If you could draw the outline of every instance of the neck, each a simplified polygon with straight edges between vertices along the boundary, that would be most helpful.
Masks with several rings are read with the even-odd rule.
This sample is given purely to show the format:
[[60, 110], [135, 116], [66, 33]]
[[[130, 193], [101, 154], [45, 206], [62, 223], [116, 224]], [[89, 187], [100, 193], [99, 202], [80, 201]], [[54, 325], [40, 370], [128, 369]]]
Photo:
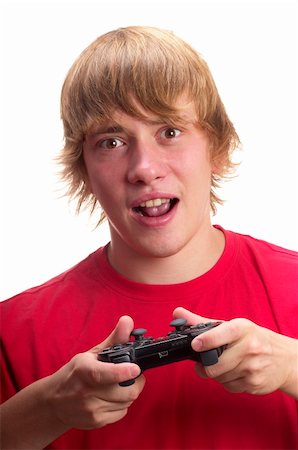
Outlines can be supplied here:
[[223, 233], [211, 225], [197, 234], [196, 238], [191, 241], [180, 250], [169, 256], [161, 257], [140, 254], [122, 241], [112, 237], [110, 245], [108, 249], [108, 257], [111, 264], [117, 272], [134, 281], [149, 284], [173, 284], [186, 282], [204, 274], [214, 266], [220, 257], [224, 249], [225, 242]]

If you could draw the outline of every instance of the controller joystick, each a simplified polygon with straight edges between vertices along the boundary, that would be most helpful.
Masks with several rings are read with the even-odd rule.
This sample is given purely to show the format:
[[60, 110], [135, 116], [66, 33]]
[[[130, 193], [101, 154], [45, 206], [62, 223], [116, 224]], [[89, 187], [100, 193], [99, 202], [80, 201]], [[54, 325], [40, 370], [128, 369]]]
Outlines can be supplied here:
[[136, 328], [138, 329], [134, 329], [131, 334], [135, 339], [135, 341], [141, 341], [146, 333], [147, 331], [146, 329], [142, 328]]
[[[202, 323], [192, 326], [188, 326], [184, 318], [179, 318], [172, 321], [169, 325], [176, 329], [171, 331], [166, 336], [155, 339], [151, 337], [145, 337], [147, 330], [142, 328], [133, 329], [131, 336], [135, 339], [123, 344], [117, 344], [101, 351], [98, 355], [98, 360], [110, 363], [115, 363], [130, 362], [139, 365], [141, 372], [148, 369], [188, 359], [199, 362], [206, 366], [212, 365], [218, 362], [218, 358], [224, 350], [224, 346], [201, 352], [196, 352], [192, 349], [191, 344], [192, 340], [197, 336], [219, 325], [222, 322], [216, 322]], [[133, 384], [135, 380], [128, 380], [119, 384], [122, 386], [128, 386]]]
[[175, 328], [177, 332], [182, 331], [185, 327], [187, 322], [186, 319], [180, 318], [173, 320], [170, 324], [170, 326], [175, 327]]

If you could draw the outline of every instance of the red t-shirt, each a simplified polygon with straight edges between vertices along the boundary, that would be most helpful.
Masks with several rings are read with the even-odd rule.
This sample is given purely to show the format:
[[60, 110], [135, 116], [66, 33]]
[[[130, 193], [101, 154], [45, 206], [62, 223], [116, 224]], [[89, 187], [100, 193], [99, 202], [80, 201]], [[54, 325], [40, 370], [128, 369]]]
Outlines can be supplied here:
[[[99, 249], [73, 268], [42, 285], [29, 290], [1, 303], [2, 335], [3, 349], [1, 358], [2, 398], [8, 398], [27, 385], [56, 371], [76, 354], [87, 350], [104, 340], [114, 327], [121, 315], [132, 315], [136, 327], [145, 327], [153, 337], [163, 336], [169, 331], [173, 308], [181, 306], [209, 318], [228, 320], [237, 317], [244, 317], [276, 332], [297, 338], [297, 253], [239, 234], [225, 231], [226, 243], [224, 253], [212, 269], [193, 281], [172, 285], [147, 285], [130, 281], [115, 272], [108, 263], [105, 248]], [[59, 449], [218, 449], [295, 449], [297, 444], [297, 405], [293, 398], [279, 391], [263, 396], [229, 393], [217, 381], [201, 379], [195, 374], [193, 361], [184, 361], [145, 371], [146, 385], [140, 396], [129, 409], [127, 416], [118, 422], [94, 431], [71, 430], [52, 443], [48, 448]]]

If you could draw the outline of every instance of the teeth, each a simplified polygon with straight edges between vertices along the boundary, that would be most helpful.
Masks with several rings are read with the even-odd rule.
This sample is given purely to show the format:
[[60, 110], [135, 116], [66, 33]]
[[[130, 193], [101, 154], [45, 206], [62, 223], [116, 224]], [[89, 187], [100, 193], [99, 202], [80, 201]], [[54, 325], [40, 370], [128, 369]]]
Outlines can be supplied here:
[[148, 208], [153, 207], [157, 207], [163, 204], [171, 202], [170, 201], [170, 199], [159, 198], [155, 199], [149, 200], [140, 204], [140, 207], [146, 207]]

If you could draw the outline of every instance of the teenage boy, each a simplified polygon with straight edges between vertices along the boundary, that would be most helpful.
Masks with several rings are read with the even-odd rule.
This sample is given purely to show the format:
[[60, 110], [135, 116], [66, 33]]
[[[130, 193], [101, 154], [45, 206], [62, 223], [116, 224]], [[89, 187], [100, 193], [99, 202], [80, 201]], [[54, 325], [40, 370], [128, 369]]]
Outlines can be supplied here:
[[[233, 170], [232, 153], [239, 143], [238, 137], [221, 101], [206, 63], [189, 45], [170, 32], [154, 28], [129, 27], [110, 32], [100, 37], [83, 52], [69, 71], [62, 90], [61, 109], [65, 135], [65, 145], [60, 158], [71, 197], [77, 197], [79, 209], [88, 203], [94, 212], [99, 204], [109, 223], [111, 241], [71, 269], [42, 285], [29, 290], [2, 303], [2, 385], [3, 391], [2, 420], [3, 448], [26, 449], [58, 448], [63, 449], [252, 449], [295, 448], [297, 441], [297, 324], [297, 253], [212, 225], [210, 215], [220, 200], [216, 192], [217, 184]], [[219, 320], [224, 323], [192, 340], [193, 349], [198, 352], [225, 346], [217, 364], [206, 367], [188, 360], [148, 370], [141, 375], [138, 365], [129, 363], [114, 364], [98, 361], [97, 354], [103, 349], [114, 344], [127, 342], [134, 327], [145, 327], [153, 338], [167, 335], [172, 317], [186, 319], [189, 325]], [[134, 385], [122, 387], [118, 383], [136, 378]]]

